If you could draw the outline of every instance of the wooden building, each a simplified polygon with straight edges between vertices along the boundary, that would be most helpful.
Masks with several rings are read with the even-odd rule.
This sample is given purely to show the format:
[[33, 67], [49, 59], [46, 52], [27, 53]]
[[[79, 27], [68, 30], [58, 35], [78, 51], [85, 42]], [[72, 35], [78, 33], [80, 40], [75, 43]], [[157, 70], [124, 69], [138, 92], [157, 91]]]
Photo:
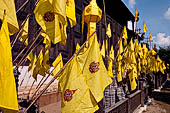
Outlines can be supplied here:
[[[72, 56], [75, 51], [76, 43], [78, 43], [81, 45], [86, 41], [87, 37], [86, 38], [87, 30], [87, 25], [85, 24], [84, 32], [82, 35], [82, 27], [81, 23], [82, 19], [82, 12], [85, 7], [89, 4], [89, 0], [75, 0], [76, 8], [76, 13], [77, 25], [71, 29], [68, 26], [67, 31], [67, 43], [65, 47], [61, 44], [52, 45], [52, 47], [50, 50], [50, 62], [52, 63], [59, 53], [62, 52], [64, 59], [65, 64], [67, 60]], [[115, 1], [106, 1], [106, 3], [107, 24], [109, 23], [111, 24], [112, 36], [109, 41], [109, 45], [113, 44], [114, 46], [115, 47], [119, 39], [119, 38], [122, 34], [122, 30], [125, 25], [127, 26], [128, 21], [130, 21], [134, 24], [134, 18], [133, 14], [132, 14], [121, 0], [117, 0]], [[34, 8], [34, 4], [37, 0], [30, 0], [26, 7], [25, 7], [20, 11], [17, 13], [19, 24], [25, 19], [27, 14]], [[102, 20], [98, 23], [96, 29], [97, 27], [98, 40], [101, 42], [106, 39], [106, 31], [104, 18], [102, 15]], [[33, 14], [30, 16], [29, 25], [29, 41], [33, 40], [35, 38], [34, 35], [36, 32], [39, 26], [37, 25]], [[20, 46], [24, 47], [21, 43], [17, 42], [13, 50], [13, 57], [14, 59], [19, 52], [19, 49], [21, 52]], [[16, 9], [18, 9], [23, 5], [25, 1], [23, 0], [15, 0], [16, 4]], [[134, 36], [134, 26], [132, 30], [128, 30], [128, 36], [130, 37]], [[103, 4], [102, 0], [97, 0], [97, 3], [99, 7], [103, 10]], [[41, 43], [39, 47], [35, 50], [38, 54], [41, 48], [42, 48], [43, 44]], [[37, 42], [38, 43], [39, 39]]]
[[[109, 50], [112, 44], [114, 46], [115, 54], [116, 57], [118, 47], [117, 49], [116, 45], [119, 39], [122, 35], [122, 31], [124, 26], [127, 26], [129, 21], [131, 21], [132, 25], [132, 29], [127, 29], [129, 38], [128, 41], [129, 42], [131, 37], [135, 37], [134, 28], [134, 22], [135, 18], [134, 16], [125, 5], [121, 0], [105, 0], [106, 16], [106, 24], [110, 23], [111, 27], [112, 36], [109, 40]], [[50, 63], [52, 63], [61, 51], [62, 54], [64, 63], [66, 63], [73, 54], [75, 52], [76, 44], [78, 43], [81, 45], [86, 41], [87, 37], [87, 26], [85, 23], [84, 32], [82, 35], [82, 12], [85, 7], [89, 4], [89, 0], [75, 0], [76, 8], [76, 13], [77, 25], [71, 29], [68, 26], [67, 30], [67, 42], [66, 46], [63, 46], [63, 45], [59, 43], [55, 45], [53, 43], [51, 48], [50, 49]], [[109, 100], [110, 104], [108, 107], [104, 107], [105, 100], [102, 101], [100, 105], [100, 110], [97, 112], [114, 113], [132, 113], [143, 101], [142, 97], [143, 98], [145, 98], [141, 95], [146, 94], [139, 90], [134, 93], [126, 98], [123, 98], [118, 104], [114, 103], [114, 106]], [[26, 17], [26, 16], [34, 7], [36, 0], [30, 0], [30, 2], [21, 10], [17, 13], [19, 23], [21, 24], [21, 23]], [[104, 17], [103, 13], [101, 21], [97, 24], [97, 30], [98, 40], [101, 42], [106, 39], [106, 29]], [[30, 17], [29, 24], [29, 42], [33, 41], [35, 37], [34, 35], [39, 27], [40, 26], [36, 23], [33, 13]], [[25, 46], [18, 41], [17, 42], [12, 50], [13, 54], [13, 58], [15, 58], [22, 49]], [[15, 0], [16, 4], [16, 9], [18, 10], [22, 5], [25, 1], [26, 0]], [[40, 45], [34, 51], [38, 56], [38, 54], [42, 48], [44, 48], [42, 41], [41, 41]], [[103, 1], [101, 0], [97, 0], [97, 3], [104, 13], [104, 10]], [[112, 91], [113, 93], [114, 86], [113, 84], [109, 86], [109, 96]], [[13, 64], [17, 64], [17, 63], [22, 56], [21, 57]], [[41, 36], [38, 41], [35, 42], [38, 43], [42, 38]], [[24, 64], [22, 65], [28, 65], [26, 64], [28, 63]], [[115, 96], [114, 93], [113, 96]], [[112, 95], [111, 98], [113, 98]]]

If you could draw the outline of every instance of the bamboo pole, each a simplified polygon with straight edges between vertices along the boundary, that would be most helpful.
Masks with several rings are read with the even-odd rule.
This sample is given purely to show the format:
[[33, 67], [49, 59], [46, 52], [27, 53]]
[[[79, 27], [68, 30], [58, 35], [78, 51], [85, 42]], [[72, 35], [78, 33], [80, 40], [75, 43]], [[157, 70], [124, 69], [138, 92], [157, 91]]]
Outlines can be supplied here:
[[[104, 19], [105, 29], [107, 29], [107, 22], [106, 13], [105, 0], [103, 0], [104, 12]], [[105, 49], [109, 47], [107, 47], [106, 48], [106, 44], [107, 42], [107, 46], [109, 46], [108, 42], [108, 38], [106, 34], [105, 47]], [[106, 55], [108, 58], [108, 50], [106, 50]]]
[[[41, 85], [37, 88], [35, 89], [37, 89], [32, 96], [31, 98], [32, 100], [38, 91], [47, 80], [50, 76], [50, 73], [44, 80]], [[53, 73], [53, 70], [50, 72]], [[57, 66], [60, 62], [57, 64], [56, 64]], [[57, 58], [59, 56], [58, 54]], [[56, 68], [55, 66], [54, 69]]]
[[[16, 60], [20, 57], [22, 53], [26, 50], [27, 46], [16, 56], [16, 57], [13, 61], [14, 64]], [[39, 32], [39, 33], [35, 39], [33, 42], [29, 42], [32, 43], [31, 46], [30, 45], [28, 49], [30, 49], [36, 41], [40, 35], [40, 34], [39, 30], [40, 32], [40, 29], [35, 33]], [[35, 35], [34, 36], [35, 38]]]
[[28, 1], [25, 1], [24, 5], [23, 3], [22, 6], [15, 12], [17, 13], [24, 7], [27, 5], [30, 0], [26, 0]]
[[14, 41], [11, 42], [11, 50], [14, 46], [14, 45], [19, 37], [23, 29], [24, 25], [26, 22], [26, 21], [30, 16], [33, 12], [35, 8], [40, 0], [37, 0], [35, 4], [33, 9], [29, 12], [24, 21], [22, 22], [21, 27], [19, 30], [19, 31], [16, 36], [14, 40]]
[[[53, 78], [46, 86], [38, 95], [27, 108], [24, 112], [25, 113], [26, 113], [30, 108], [40, 97], [47, 89], [57, 78], [60, 74], [65, 68], [68, 64], [75, 56], [77, 54], [81, 51], [81, 50], [86, 44], [89, 40], [96, 32], [96, 31], [93, 33], [92, 34], [88, 39], [79, 49], [69, 60], [63, 67]], [[51, 73], [48, 75], [51, 75], [54, 70], [54, 68]]]

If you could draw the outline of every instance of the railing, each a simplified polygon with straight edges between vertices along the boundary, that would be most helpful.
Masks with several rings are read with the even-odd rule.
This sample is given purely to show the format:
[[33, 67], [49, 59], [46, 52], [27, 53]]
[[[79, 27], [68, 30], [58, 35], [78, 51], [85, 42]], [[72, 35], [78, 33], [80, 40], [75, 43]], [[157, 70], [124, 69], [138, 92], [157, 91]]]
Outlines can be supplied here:
[[[141, 105], [142, 98], [140, 98], [144, 95], [142, 95], [142, 91], [140, 90], [139, 90], [134, 93], [126, 97], [129, 97], [125, 99], [120, 101], [108, 108], [102, 109], [101, 109], [96, 113], [133, 113], [135, 110], [136, 109]], [[145, 93], [144, 90], [143, 93]]]

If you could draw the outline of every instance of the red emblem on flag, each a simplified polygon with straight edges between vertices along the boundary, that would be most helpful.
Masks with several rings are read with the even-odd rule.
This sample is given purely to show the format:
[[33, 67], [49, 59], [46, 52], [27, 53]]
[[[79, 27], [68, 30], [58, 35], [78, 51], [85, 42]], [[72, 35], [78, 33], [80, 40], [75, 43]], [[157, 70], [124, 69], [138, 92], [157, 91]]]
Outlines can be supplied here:
[[99, 69], [99, 67], [100, 63], [98, 62], [92, 62], [89, 66], [89, 71], [92, 73], [96, 73]]
[[48, 59], [46, 62], [47, 65], [50, 65], [50, 61]]
[[64, 93], [64, 100], [68, 102], [72, 100], [73, 96], [73, 94], [77, 91], [75, 90], [66, 89]]
[[43, 17], [43, 19], [47, 22], [51, 22], [55, 19], [55, 15], [54, 12], [49, 11], [45, 13]]
[[66, 5], [69, 6], [69, 0], [66, 0]]

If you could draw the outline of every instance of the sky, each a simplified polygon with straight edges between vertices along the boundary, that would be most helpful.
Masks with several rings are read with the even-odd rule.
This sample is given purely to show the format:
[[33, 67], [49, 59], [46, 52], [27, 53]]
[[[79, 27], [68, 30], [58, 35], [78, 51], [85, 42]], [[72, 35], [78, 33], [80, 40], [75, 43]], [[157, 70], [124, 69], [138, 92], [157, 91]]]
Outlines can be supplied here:
[[139, 13], [140, 14], [138, 24], [137, 22], [137, 26], [141, 28], [143, 32], [143, 24], [145, 23], [148, 29], [145, 36], [149, 37], [149, 33], [151, 33], [153, 38], [153, 42], [157, 44], [157, 47], [162, 46], [160, 47], [165, 47], [169, 45], [170, 45], [170, 0], [122, 0], [132, 13], [135, 15], [136, 8]]

